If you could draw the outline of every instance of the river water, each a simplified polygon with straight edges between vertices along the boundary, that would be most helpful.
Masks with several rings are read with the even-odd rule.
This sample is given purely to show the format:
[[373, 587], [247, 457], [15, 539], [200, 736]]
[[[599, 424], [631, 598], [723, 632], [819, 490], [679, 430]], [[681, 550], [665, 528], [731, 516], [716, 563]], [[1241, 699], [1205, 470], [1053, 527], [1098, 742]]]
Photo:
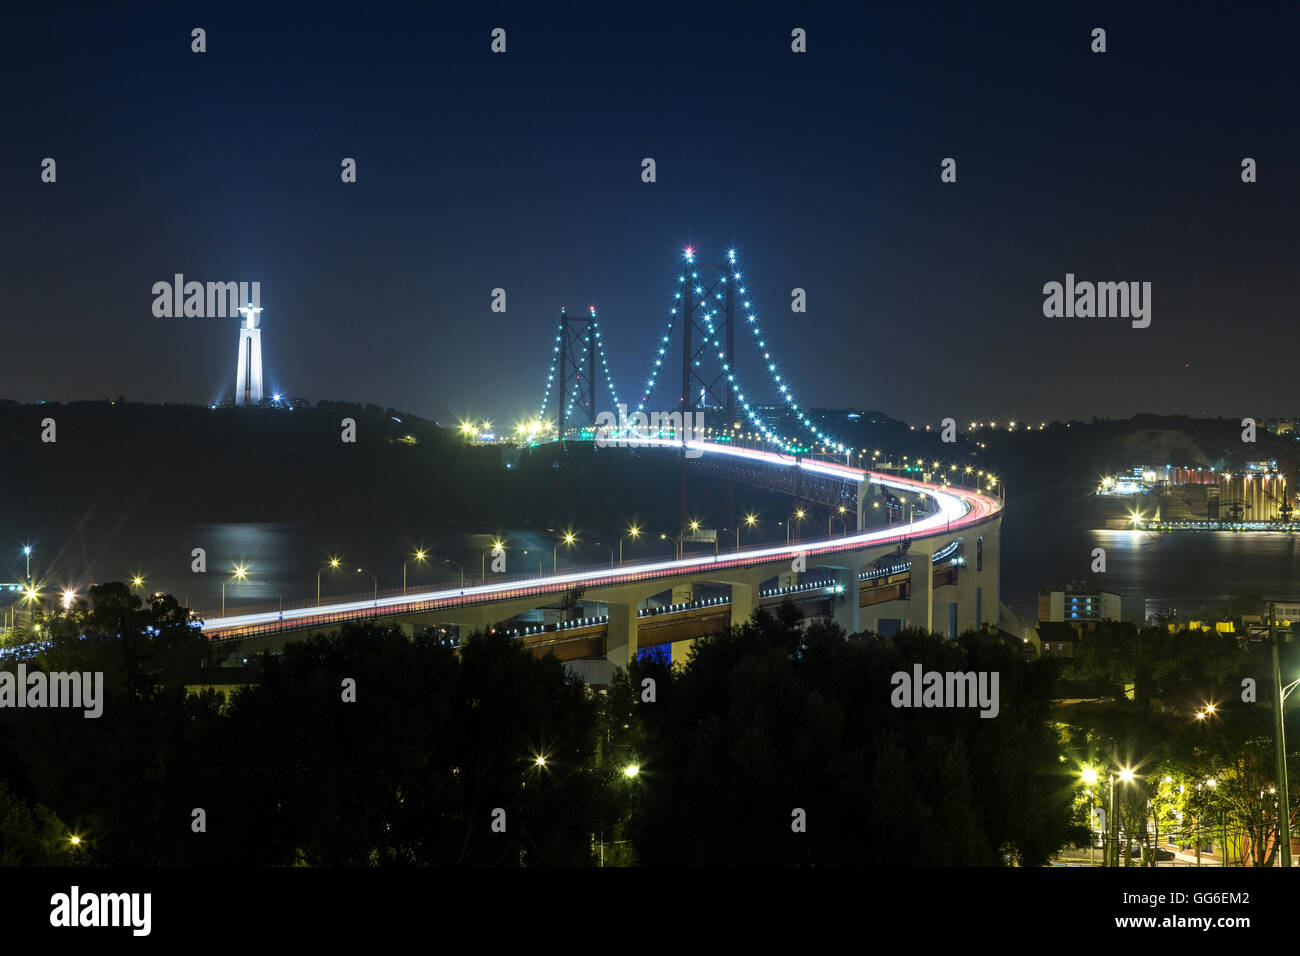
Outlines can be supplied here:
[[[436, 540], [417, 540], [398, 534], [358, 528], [309, 529], [279, 524], [233, 524], [154, 527], [90, 522], [81, 527], [19, 528], [12, 517], [0, 521], [0, 580], [17, 581], [26, 573], [20, 546], [31, 536], [34, 570], [50, 587], [85, 586], [88, 581], [126, 580], [143, 574], [148, 590], [168, 591], [196, 610], [211, 612], [221, 607], [221, 580], [227, 579], [226, 608], [274, 605], [280, 591], [289, 602], [315, 599], [318, 571], [333, 555], [343, 558], [340, 569], [320, 573], [322, 597], [370, 594], [375, 574], [381, 592], [402, 587], [402, 558], [423, 547], [438, 559], [407, 564], [409, 586], [457, 585], [462, 572], [444, 558], [461, 565], [467, 580], [478, 577], [497, 533], [507, 538], [508, 572], [535, 574], [539, 571], [608, 564], [619, 540], [608, 535], [604, 548], [589, 537], [568, 548], [543, 532], [525, 531], [462, 535]], [[1136, 609], [1165, 606], [1187, 612], [1249, 587], [1275, 598], [1300, 598], [1300, 544], [1294, 536], [1264, 532], [1181, 532], [1154, 535], [1146, 532], [1061, 528], [1009, 514], [1004, 524], [1002, 547], [1002, 601], [1029, 623], [1036, 619], [1038, 589], [1087, 578], [1099, 588], [1123, 594]], [[651, 532], [624, 543], [624, 558], [671, 557], [674, 545]], [[207, 574], [191, 572], [191, 551], [205, 549]], [[1095, 547], [1105, 550], [1106, 573], [1090, 573]], [[248, 568], [245, 582], [229, 582], [231, 569], [238, 564]]]

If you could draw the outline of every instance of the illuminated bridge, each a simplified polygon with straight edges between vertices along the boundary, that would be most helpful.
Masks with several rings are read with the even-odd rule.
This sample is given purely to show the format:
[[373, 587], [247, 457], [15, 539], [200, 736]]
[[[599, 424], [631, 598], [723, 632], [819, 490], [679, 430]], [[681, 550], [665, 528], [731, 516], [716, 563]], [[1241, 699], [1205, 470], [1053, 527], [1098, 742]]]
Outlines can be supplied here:
[[[589, 680], [603, 682], [613, 666], [628, 664], [640, 648], [668, 644], [677, 658], [689, 648], [689, 641], [724, 624], [743, 624], [758, 606], [790, 597], [805, 606], [806, 613], [835, 618], [847, 631], [880, 630], [883, 622], [920, 627], [950, 636], [998, 620], [1000, 500], [989, 494], [867, 472], [844, 465], [799, 460], [776, 453], [697, 443], [703, 455], [743, 455], [774, 468], [812, 468], [858, 485], [860, 492], [871, 485], [921, 495], [933, 503], [933, 511], [914, 522], [788, 545], [764, 545], [733, 552], [651, 561], [539, 576], [502, 576], [502, 580], [459, 588], [380, 595], [365, 599], [208, 618], [202, 630], [212, 638], [239, 639], [241, 653], [279, 649], [287, 639], [350, 621], [377, 619], [399, 622], [413, 629], [427, 625], [453, 627], [463, 631], [506, 629], [530, 645], [582, 663], [578, 668]], [[590, 609], [579, 627], [550, 628], [513, 622], [558, 603]]]
[[[209, 637], [238, 644], [240, 654], [281, 648], [286, 641], [347, 622], [371, 619], [397, 622], [410, 632], [430, 626], [458, 633], [494, 629], [507, 632], [541, 653], [554, 653], [593, 682], [605, 682], [614, 667], [627, 665], [644, 648], [668, 646], [677, 660], [697, 637], [747, 621], [757, 607], [792, 599], [809, 616], [832, 617], [849, 632], [911, 626], [950, 636], [999, 621], [999, 541], [1003, 501], [991, 488], [966, 489], [873, 472], [809, 455], [815, 450], [850, 461], [850, 450], [827, 435], [800, 409], [756, 322], [733, 251], [724, 265], [704, 269], [688, 248], [666, 335], [657, 344], [638, 410], [644, 410], [662, 370], [668, 365], [674, 326], [679, 329], [682, 384], [677, 410], [684, 415], [707, 407], [738, 423], [741, 411], [770, 448], [761, 450], [683, 433], [667, 438], [639, 428], [603, 432], [612, 444], [675, 455], [707, 465], [729, 480], [747, 481], [844, 507], [844, 535], [778, 545], [534, 576], [504, 575], [461, 588], [378, 594], [366, 598], [207, 618], [202, 628]], [[619, 406], [594, 308], [582, 319], [562, 312], [534, 441], [571, 433], [574, 415], [596, 426], [597, 356], [615, 407]], [[780, 437], [763, 419], [736, 379], [734, 318], [743, 304], [748, 330], [777, 392], [806, 438]], [[923, 504], [908, 520], [870, 529], [871, 497], [909, 497]], [[553, 393], [559, 425], [539, 427]]]

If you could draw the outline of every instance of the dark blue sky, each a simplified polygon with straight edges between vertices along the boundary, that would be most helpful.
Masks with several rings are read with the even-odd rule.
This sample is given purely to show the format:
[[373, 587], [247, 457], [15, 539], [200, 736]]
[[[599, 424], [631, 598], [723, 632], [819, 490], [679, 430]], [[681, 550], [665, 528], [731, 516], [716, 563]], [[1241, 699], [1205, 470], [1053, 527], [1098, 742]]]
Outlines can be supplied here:
[[[4, 317], [0, 397], [205, 402], [234, 387], [236, 321], [153, 317], [151, 285], [180, 271], [193, 280], [260, 280], [268, 384], [293, 395], [372, 401], [451, 421], [468, 412], [510, 422], [537, 410], [559, 306], [598, 305], [620, 394], [632, 399], [663, 327], [684, 243], [715, 255], [734, 245], [774, 352], [803, 404], [872, 407], [909, 420], [1123, 416], [1137, 411], [1293, 415], [1300, 163], [1296, 7], [1047, 5], [1051, 10], [865, 8], [858, 4], [314, 5], [277, 12], [222, 4], [179, 12], [170, 4], [6, 18], [1, 42], [7, 109], [1, 171]], [[1152, 282], [1152, 327], [1139, 331], [1120, 319], [1044, 319], [1042, 285], [1065, 277]], [[807, 28], [809, 53], [790, 53], [790, 29]], [[1259, 183], [1240, 183], [1243, 156], [1259, 161]], [[1092, 27], [1108, 29], [1108, 53], [1089, 52]], [[358, 184], [340, 183], [342, 157], [357, 158]], [[508, 53], [489, 53], [491, 28], [507, 29]], [[939, 161], [957, 158], [958, 183], [940, 183]], [[38, 180], [44, 156], [58, 160], [58, 184]], [[793, 286], [807, 289], [808, 313], [790, 313]], [[208, 53], [190, 53], [192, 27], [206, 28]], [[508, 313], [489, 311], [492, 288], [507, 289]], [[658, 182], [641, 183], [640, 161], [656, 158]], [[748, 381], [760, 375], [751, 349], [737, 366]]]

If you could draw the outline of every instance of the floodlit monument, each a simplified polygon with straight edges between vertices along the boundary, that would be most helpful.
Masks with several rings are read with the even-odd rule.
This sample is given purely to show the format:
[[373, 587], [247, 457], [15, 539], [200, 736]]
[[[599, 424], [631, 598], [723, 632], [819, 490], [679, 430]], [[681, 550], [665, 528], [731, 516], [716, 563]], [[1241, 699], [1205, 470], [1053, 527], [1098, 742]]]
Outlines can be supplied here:
[[237, 379], [235, 404], [257, 404], [263, 400], [262, 358], [260, 341], [259, 314], [263, 309], [259, 306], [254, 307], [242, 306], [238, 311], [245, 316], [245, 321], [240, 330]]

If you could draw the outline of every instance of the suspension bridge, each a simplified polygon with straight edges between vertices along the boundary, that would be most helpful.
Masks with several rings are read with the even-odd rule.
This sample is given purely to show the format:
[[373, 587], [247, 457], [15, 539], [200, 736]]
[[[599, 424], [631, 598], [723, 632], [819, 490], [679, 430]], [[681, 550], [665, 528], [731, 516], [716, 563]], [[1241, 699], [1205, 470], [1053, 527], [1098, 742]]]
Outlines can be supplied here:
[[[738, 434], [742, 414], [765, 447], [742, 447], [724, 427], [711, 439], [621, 427], [598, 435], [597, 374], [602, 375], [615, 406], [619, 404], [595, 307], [577, 318], [561, 312], [539, 415], [528, 431], [531, 442], [571, 439], [575, 434], [641, 450], [681, 456], [684, 514], [686, 462], [711, 466], [725, 477], [816, 500], [853, 504], [854, 528], [826, 538], [718, 552], [537, 575], [492, 575], [466, 586], [302, 605], [209, 618], [202, 623], [205, 635], [238, 644], [241, 653], [278, 649], [296, 636], [370, 618], [397, 622], [411, 631], [429, 626], [455, 632], [496, 629], [511, 634], [541, 652], [555, 653], [597, 684], [646, 648], [668, 646], [678, 659], [694, 639], [725, 624], [739, 625], [762, 605], [792, 599], [811, 615], [833, 617], [849, 632], [915, 626], [950, 636], [999, 622], [999, 542], [1004, 499], [992, 488], [971, 489], [872, 472], [852, 466], [850, 448], [824, 431], [798, 402], [763, 334], [732, 250], [724, 264], [704, 269], [688, 248], [664, 335], [659, 339], [636, 411], [645, 413], [667, 362], [676, 329], [682, 387], [672, 410], [683, 415], [711, 411]], [[780, 434], [738, 379], [735, 345], [737, 328], [747, 329], [771, 384], [800, 435]], [[908, 522], [872, 528], [871, 496], [909, 496], [919, 505]], [[544, 418], [553, 397], [557, 421]]]

